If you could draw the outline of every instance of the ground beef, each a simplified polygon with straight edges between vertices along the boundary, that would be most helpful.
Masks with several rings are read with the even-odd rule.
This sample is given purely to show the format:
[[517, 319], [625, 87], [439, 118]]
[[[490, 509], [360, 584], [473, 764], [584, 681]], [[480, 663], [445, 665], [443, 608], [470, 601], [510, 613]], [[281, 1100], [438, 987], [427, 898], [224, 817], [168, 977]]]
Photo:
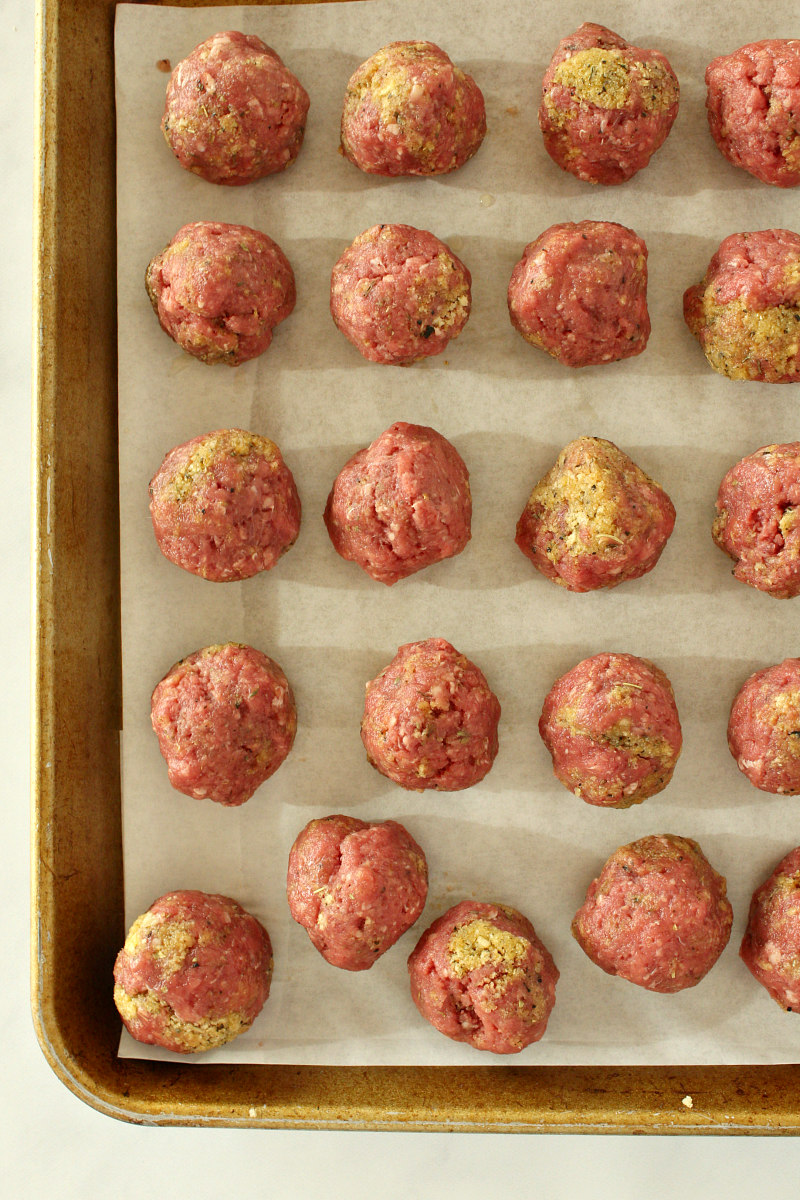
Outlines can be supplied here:
[[589, 958], [608, 974], [616, 975], [651, 991], [671, 994], [698, 984], [714, 964], [729, 940], [733, 913], [726, 895], [725, 879], [711, 867], [695, 840], [671, 835], [653, 835], [619, 848], [605, 864], [598, 878], [593, 881], [572, 925], [572, 933]]
[[739, 768], [755, 786], [766, 792], [793, 795], [800, 794], [800, 658], [789, 658], [778, 664], [757, 672], [747, 680], [737, 695], [731, 710], [728, 728], [728, 746]]
[[427, 895], [427, 864], [423, 851], [403, 826], [391, 820], [370, 823], [341, 814], [311, 821], [299, 834], [290, 852], [287, 880], [287, 894], [292, 917], [305, 928], [312, 942], [323, 957], [333, 965], [351, 971], [367, 970], [414, 924], [424, 908]]
[[478, 1049], [499, 1054], [517, 1053], [543, 1036], [555, 1001], [555, 989], [560, 972], [526, 916], [508, 906], [464, 900], [435, 921], [423, 935], [408, 960], [412, 999], [422, 1015], [440, 1032], [456, 1041], [465, 1042]]
[[710, 131], [721, 152], [733, 164], [743, 168], [762, 181], [780, 187], [790, 187], [800, 185], [800, 40], [770, 39], [746, 45], [731, 54], [714, 59], [706, 69], [707, 109]]
[[250, 1027], [269, 996], [273, 962], [270, 938], [262, 925], [236, 902], [224, 896], [194, 891], [175, 891], [160, 897], [132, 926], [114, 965], [114, 1001], [128, 1031], [136, 1040], [182, 1053], [205, 1051], [227, 1043]]
[[426, 41], [391, 42], [373, 55], [357, 69], [348, 83], [341, 120], [341, 152], [362, 171], [385, 176], [442, 174], [460, 167], [479, 149], [487, 128], [483, 95], [472, 77], [460, 70], [438, 46]]
[[553, 225], [527, 246], [511, 277], [508, 289], [508, 304], [511, 322], [526, 340], [566, 365], [576, 367], [612, 362], [639, 354], [645, 349], [651, 329], [647, 305], [647, 249], [643, 240], [630, 229], [609, 221], [583, 221]]
[[434, 789], [454, 792], [471, 786], [486, 776], [497, 754], [500, 705], [479, 668], [443, 639], [432, 638], [400, 647], [394, 659], [367, 687], [361, 734], [369, 762], [391, 780], [410, 790]]
[[712, 535], [716, 544], [735, 561], [734, 576], [741, 581], [776, 598], [790, 598], [800, 594], [800, 442], [765, 446], [745, 457], [728, 471], [720, 484], [716, 504], [717, 515], [712, 528]]
[[571, 591], [580, 592], [613, 587], [646, 574], [655, 566], [674, 527], [675, 510], [666, 492], [613, 443], [600, 438], [582, 437], [565, 446], [552, 469], [535, 486], [516, 527], [516, 543], [541, 574]]
[[162, 130], [181, 166], [214, 184], [242, 185], [285, 169], [294, 161], [302, 145], [309, 103], [307, 92], [272, 49], [255, 36], [229, 31], [216, 34], [199, 45], [175, 68], [168, 83]]
[[293, 270], [279, 246], [265, 234], [245, 226], [211, 222], [196, 222], [182, 227], [163, 251], [150, 260], [144, 283], [162, 329], [185, 351], [205, 363], [236, 366], [265, 352], [271, 343], [274, 328], [292, 312], [296, 299]]
[[367, 448], [352, 457], [336, 478], [323, 516], [333, 545], [342, 558], [356, 562], [372, 578], [390, 585], [434, 563], [462, 552], [470, 537], [472, 504], [467, 467], [452, 444], [432, 428], [397, 421]]
[[218, 583], [241, 580], [273, 567], [283, 553], [292, 546], [298, 535], [300, 523], [300, 503], [294, 480], [276, 445], [263, 436], [236, 429], [227, 429], [200, 436], [170, 450], [150, 484], [150, 510], [157, 543], [163, 554], [177, 565], [198, 576]]
[[753, 894], [747, 927], [740, 949], [740, 956], [754, 976], [767, 990], [770, 996], [786, 1011], [800, 1012], [800, 847], [796, 847], [784, 857], [770, 876]]
[[199, 799], [206, 798], [229, 807], [243, 804], [283, 763], [293, 744], [297, 723], [294, 699], [284, 672], [272, 659], [250, 646], [229, 643], [204, 648], [177, 662], [155, 688], [151, 703], [151, 721], [167, 766], [171, 785], [183, 794]]
[[603, 26], [586, 23], [559, 44], [543, 79], [539, 123], [548, 153], [561, 168], [588, 182], [614, 185], [628, 180], [647, 163], [666, 138], [678, 112], [679, 83], [666, 57], [657, 51], [634, 46]]
[[682, 746], [681, 727], [671, 685], [663, 671], [648, 661], [629, 654], [600, 653], [584, 660], [556, 681], [545, 700], [538, 730], [552, 758], [555, 775], [570, 791], [591, 805], [624, 809], [662, 791], [671, 780]]
[[750, 233], [734, 234], [723, 240], [710, 262], [704, 278], [684, 293], [684, 317], [687, 325], [698, 340], [709, 363], [714, 370], [732, 379], [782, 383], [800, 382], [800, 235], [783, 229], [771, 229]]
[[471, 300], [471, 274], [462, 262], [434, 234], [401, 224], [375, 226], [360, 234], [338, 260], [332, 271], [330, 308], [335, 324], [366, 359], [384, 364], [407, 365], [442, 352], [461, 332], [469, 316]]

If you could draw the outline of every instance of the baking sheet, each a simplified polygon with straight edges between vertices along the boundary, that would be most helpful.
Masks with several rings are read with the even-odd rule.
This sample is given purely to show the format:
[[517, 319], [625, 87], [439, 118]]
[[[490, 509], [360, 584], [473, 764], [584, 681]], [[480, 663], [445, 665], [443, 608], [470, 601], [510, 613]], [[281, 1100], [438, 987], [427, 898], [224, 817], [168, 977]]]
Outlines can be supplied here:
[[[797, 652], [797, 609], [739, 585], [708, 535], [716, 487], [728, 465], [765, 442], [796, 439], [798, 387], [732, 383], [713, 374], [681, 319], [681, 296], [727, 233], [776, 225], [796, 227], [796, 196], [764, 186], [724, 163], [705, 128], [702, 75], [708, 59], [758, 37], [792, 35], [793, 4], [776, 4], [756, 29], [747, 5], [725, 5], [725, 42], [717, 34], [721, 7], [600, 5], [590, 18], [667, 54], [682, 83], [681, 112], [665, 145], [648, 168], [622, 187], [596, 190], [558, 171], [543, 149], [536, 125], [536, 90], [557, 41], [587, 17], [581, 5], [370, 0], [339, 5], [182, 10], [121, 5], [117, 17], [120, 473], [124, 711], [122, 769], [127, 922], [168, 889], [191, 887], [231, 894], [267, 924], [276, 954], [272, 997], [251, 1030], [225, 1048], [187, 1060], [343, 1064], [450, 1064], [494, 1061], [440, 1036], [419, 1017], [409, 997], [404, 959], [427, 924], [462, 897], [514, 904], [531, 918], [562, 972], [546, 1039], [513, 1058], [519, 1064], [798, 1062], [800, 1030], [752, 980], [736, 955], [752, 889], [800, 838], [799, 802], [758, 793], [739, 774], [724, 742], [729, 703], [749, 672]], [[617, 845], [657, 831], [694, 836], [727, 880], [736, 919], [730, 945], [702, 985], [676, 996], [652, 995], [599, 972], [572, 941], [568, 926], [591, 878]], [[170, 446], [226, 424], [253, 429], [277, 440], [296, 478], [305, 513], [299, 541], [272, 572], [240, 584], [214, 585], [180, 572], [156, 550], [147, 510], [147, 483]], [[280, 661], [295, 688], [300, 728], [290, 759], [242, 810], [203, 804], [172, 791], [149, 722], [149, 692], [174, 661], [205, 644], [229, 639], [250, 642]], [[515, 523], [529, 492], [568, 440], [585, 433], [612, 438], [667, 488], [679, 512], [675, 532], [655, 572], [609, 593], [571, 596], [537, 575], [512, 543]], [[220, 189], [179, 170], [158, 128], [167, 76], [155, 64], [184, 57], [198, 41], [223, 28], [245, 29], [273, 45], [308, 88], [312, 103], [304, 149], [290, 172], [241, 189]], [[454, 442], [471, 471], [474, 537], [462, 555], [387, 590], [335, 555], [320, 518], [331, 482], [348, 457], [397, 419], [432, 425]], [[556, 783], [535, 722], [552, 681], [583, 657], [607, 648], [654, 658], [673, 681], [684, 730], [684, 753], [668, 789], [626, 813], [592, 809]], [[573, 372], [525, 344], [507, 322], [507, 279], [526, 242], [556, 220], [614, 219], [634, 228], [649, 244], [651, 337], [646, 353], [627, 362]], [[421, 921], [370, 972], [351, 975], [326, 965], [288, 913], [284, 890], [288, 848], [307, 820], [338, 811], [404, 822], [429, 856], [430, 893]], [[364, 686], [407, 640], [443, 635], [482, 667], [503, 705], [500, 755], [487, 779], [464, 793], [414, 795], [368, 768], [358, 733]], [[299, 302], [265, 356], [233, 371], [207, 367], [184, 356], [158, 328], [142, 284], [145, 264], [186, 220], [238, 221], [264, 230], [282, 245], [296, 272]], [[455, 175], [425, 180], [383, 180], [362, 175], [337, 154], [339, 109], [346, 81], [359, 62], [389, 40], [417, 37], [437, 41], [478, 80], [486, 98], [490, 133], [476, 158]], [[336, 330], [328, 313], [329, 268], [355, 235], [378, 221], [404, 221], [434, 231], [467, 263], [473, 273], [473, 311], [463, 335], [441, 357], [408, 369], [368, 365]], [[122, 1036], [122, 1055], [171, 1058]]]

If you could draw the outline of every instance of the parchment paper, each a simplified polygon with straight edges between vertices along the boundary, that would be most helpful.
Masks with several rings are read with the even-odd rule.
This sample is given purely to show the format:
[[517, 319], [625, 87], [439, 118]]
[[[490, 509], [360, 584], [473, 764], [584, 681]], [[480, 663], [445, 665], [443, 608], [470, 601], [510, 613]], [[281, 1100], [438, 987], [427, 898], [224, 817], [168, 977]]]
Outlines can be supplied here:
[[[748, 3], [711, 4], [529, 3], [520, 0], [371, 0], [285, 8], [170, 9], [122, 5], [117, 17], [120, 450], [124, 691], [123, 786], [127, 922], [168, 889], [195, 888], [233, 895], [269, 928], [276, 956], [272, 996], [252, 1029], [229, 1046], [194, 1060], [347, 1064], [487, 1064], [493, 1058], [443, 1038], [419, 1016], [409, 996], [405, 963], [421, 931], [450, 905], [465, 897], [509, 903], [529, 915], [562, 971], [546, 1038], [513, 1059], [522, 1064], [799, 1062], [800, 1018], [782, 1013], [737, 959], [750, 895], [782, 855], [800, 841], [800, 801], [759, 793], [739, 773], [726, 747], [726, 719], [734, 694], [752, 671], [798, 653], [799, 601], [775, 601], [735, 581], [709, 533], [718, 482], [731, 463], [766, 443], [797, 439], [799, 387], [730, 382], [713, 374], [681, 319], [681, 293], [701, 276], [720, 239], [734, 231], [800, 226], [797, 194], [768, 187], [724, 162], [705, 124], [703, 72], [709, 59], [760, 37], [797, 35], [795, 3], [774, 3], [762, 19]], [[736, 919], [729, 947], [701, 985], [674, 996], [659, 996], [605, 975], [586, 958], [570, 936], [570, 920], [603, 862], [620, 844], [661, 831], [694, 837], [727, 881]], [[294, 473], [304, 508], [298, 544], [267, 574], [240, 584], [214, 585], [178, 570], [156, 548], [148, 513], [147, 483], [172, 445], [225, 425], [249, 428], [275, 439]], [[260, 647], [282, 664], [296, 692], [300, 728], [290, 758], [242, 809], [229, 810], [173, 792], [149, 722], [149, 693], [174, 661], [206, 644], [233, 639]], [[474, 502], [473, 540], [462, 555], [387, 589], [335, 555], [320, 517], [330, 485], [345, 461], [397, 419], [432, 425], [453, 441], [470, 468]], [[567, 441], [584, 433], [613, 439], [668, 490], [678, 510], [676, 530], [656, 570], [611, 592], [572, 596], [538, 575], [513, 544], [514, 526], [530, 491]], [[180, 169], [159, 131], [166, 81], [157, 61], [176, 63], [206, 36], [225, 28], [252, 31], [274, 46], [312, 95], [306, 143], [287, 173], [237, 190], [211, 185]], [[582, 658], [602, 650], [628, 651], [655, 660], [673, 681], [684, 730], [684, 751], [672, 783], [659, 795], [626, 812], [592, 809], [557, 784], [535, 724], [552, 681]], [[536, 122], [537, 90], [556, 43], [588, 17], [667, 54], [682, 83], [681, 110], [671, 135], [648, 167], [624, 186], [595, 189], [561, 172], [546, 156]], [[621, 363], [573, 372], [526, 344], [509, 324], [504, 293], [525, 244], [554, 221], [608, 218], [633, 227], [649, 245], [651, 340], [644, 355]], [[328, 966], [289, 915], [284, 893], [288, 849], [307, 820], [335, 812], [404, 822], [428, 854], [430, 895], [419, 924], [367, 973], [351, 974]], [[390, 783], [368, 766], [358, 733], [365, 685], [407, 640], [442, 635], [481, 666], [502, 703], [501, 750], [487, 780], [463, 793], [415, 795]], [[297, 273], [298, 304], [266, 355], [233, 371], [190, 360], [161, 332], [142, 285], [146, 264], [185, 222], [199, 218], [239, 222], [265, 230], [282, 246]], [[393, 181], [364, 176], [337, 153], [341, 103], [348, 76], [370, 53], [393, 39], [433, 39], [478, 80], [487, 101], [489, 134], [477, 157], [451, 177]], [[335, 329], [328, 311], [330, 267], [356, 234], [382, 220], [432, 229], [468, 264], [474, 279], [472, 316], [463, 334], [442, 356], [408, 369], [369, 365]], [[123, 1036], [121, 1054], [170, 1058]]]

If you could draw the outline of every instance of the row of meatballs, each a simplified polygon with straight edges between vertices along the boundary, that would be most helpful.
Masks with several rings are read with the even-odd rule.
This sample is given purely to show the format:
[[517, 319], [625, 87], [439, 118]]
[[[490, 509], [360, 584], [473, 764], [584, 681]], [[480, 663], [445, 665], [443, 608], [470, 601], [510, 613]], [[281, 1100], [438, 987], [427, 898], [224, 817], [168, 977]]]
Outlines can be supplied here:
[[[182, 1053], [214, 1049], [249, 1029], [268, 997], [274, 963], [269, 935], [261, 923], [231, 898], [195, 891], [179, 891], [163, 895], [132, 925], [114, 966], [114, 1000], [127, 1029], [137, 1040]], [[715, 964], [730, 939], [732, 915], [724, 877], [715, 871], [694, 839], [669, 834], [648, 836], [620, 848], [607, 860], [572, 922], [572, 933], [588, 957], [606, 972], [653, 992], [673, 994], [698, 984]], [[411, 996], [420, 1013], [444, 1036], [499, 1055], [516, 1053], [543, 1037], [554, 1003], [559, 970], [526, 915], [506, 905], [464, 899], [439, 917], [422, 935], [408, 959]], [[305, 928], [314, 946], [329, 964], [350, 971], [368, 970], [418, 920], [427, 899], [428, 875], [424, 852], [403, 826], [393, 820], [370, 823], [348, 816], [336, 815], [310, 822], [296, 839], [288, 858], [287, 895], [292, 917]], [[800, 1003], [800, 847], [789, 852], [754, 894], [740, 955], [754, 977], [783, 1009], [796, 1012]]]
[[[647, 303], [647, 246], [633, 230], [614, 222], [585, 220], [552, 225], [526, 246], [509, 279], [507, 302], [511, 323], [527, 342], [569, 367], [599, 366], [639, 355], [645, 350], [651, 329]], [[198, 221], [183, 226], [146, 267], [146, 291], [163, 330], [186, 352], [205, 363], [237, 366], [266, 352], [275, 327], [291, 313], [296, 303], [295, 275], [282, 249], [266, 234], [243, 225]], [[471, 311], [471, 272], [444, 242], [430, 232], [404, 224], [382, 224], [363, 231], [338, 259], [331, 273], [330, 308], [335, 325], [366, 359], [384, 365], [409, 365], [442, 353], [464, 328]], [[800, 235], [785, 229], [769, 229], [727, 236], [712, 258], [702, 280], [684, 292], [684, 318], [714, 370], [731, 379], [775, 383], [800, 382]]]
[[[176, 663], [153, 690], [150, 719], [173, 787], [184, 794], [231, 807], [243, 805], [289, 756], [297, 729], [297, 711], [291, 687], [281, 667], [260, 650], [237, 642], [206, 646]], [[538, 727], [559, 781], [574, 795], [595, 806], [619, 809], [635, 805], [663, 790], [671, 780], [682, 746], [682, 729], [671, 683], [658, 665], [632, 654], [603, 652], [582, 660], [554, 683], [544, 701]], [[498, 753], [501, 706], [480, 668], [443, 638], [430, 638], [401, 646], [390, 663], [367, 685], [360, 733], [369, 763], [388, 779], [408, 790], [462, 791], [486, 777]], [[800, 795], [800, 658], [792, 658], [754, 673], [739, 690], [731, 709], [727, 735], [729, 748], [741, 771], [755, 787], [772, 794]]]
[[[276, 444], [259, 434], [229, 428], [199, 436], [170, 450], [149, 485], [150, 509], [156, 542], [164, 555], [181, 568], [212, 582], [241, 581], [272, 568], [298, 537], [302, 508], [293, 476]], [[390, 585], [463, 551], [471, 536], [472, 500], [467, 467], [453, 444], [431, 427], [396, 422], [348, 461], [334, 481], [323, 516], [333, 546], [343, 559], [357, 563], [372, 579]], [[552, 468], [536, 483], [516, 526], [516, 544], [541, 574], [567, 590], [578, 593], [612, 588], [653, 570], [674, 528], [676, 513], [668, 494], [613, 442], [595, 437], [580, 437], [563, 448]], [[712, 532], [715, 543], [735, 561], [734, 577], [777, 599], [800, 594], [800, 441], [763, 447], [731, 466], [719, 486]]]
[[[273, 49], [254, 36], [226, 30], [202, 42], [173, 70], [167, 89], [161, 130], [181, 166], [212, 183], [237, 186], [283, 170], [296, 159], [303, 141], [310, 101], [306, 90]], [[643, 168], [668, 136], [678, 111], [680, 86], [664, 53], [639, 47], [599, 24], [585, 23], [559, 43], [542, 81], [538, 118], [546, 150], [557, 165], [583, 181], [608, 185], [622, 184]], [[346, 85], [340, 127], [340, 152], [361, 171], [381, 176], [435, 176], [461, 168], [479, 149], [486, 134], [485, 101], [479, 85], [430, 41], [399, 41], [384, 46], [358, 67]], [[771, 39], [748, 44], [711, 62], [705, 73], [710, 134], [725, 157], [763, 182], [784, 188], [800, 184], [800, 40]]]

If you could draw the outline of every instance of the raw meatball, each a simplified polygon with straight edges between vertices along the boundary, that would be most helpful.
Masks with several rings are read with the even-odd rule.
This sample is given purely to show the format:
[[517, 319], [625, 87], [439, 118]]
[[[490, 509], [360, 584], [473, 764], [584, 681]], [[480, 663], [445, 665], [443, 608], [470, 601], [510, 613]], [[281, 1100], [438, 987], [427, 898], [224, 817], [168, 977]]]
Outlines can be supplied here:
[[273, 964], [271, 941], [262, 925], [231, 898], [197, 891], [175, 891], [162, 896], [132, 925], [114, 966], [114, 1001], [128, 1031], [138, 1041], [183, 1053], [204, 1051], [225, 1044], [250, 1027], [269, 996]]
[[336, 478], [323, 516], [333, 545], [342, 558], [358, 563], [372, 578], [389, 585], [443, 559], [459, 554], [470, 539], [472, 503], [467, 468], [453, 445], [432, 428], [397, 421], [367, 448], [352, 457]]
[[741, 581], [776, 598], [790, 598], [800, 594], [800, 442], [766, 446], [744, 458], [727, 472], [720, 485], [716, 503], [717, 515], [712, 528], [712, 535], [716, 544], [735, 561], [734, 576]]
[[185, 351], [205, 363], [236, 366], [265, 352], [271, 343], [273, 329], [293, 311], [296, 298], [294, 273], [282, 250], [267, 235], [244, 226], [212, 222], [196, 222], [182, 227], [164, 250], [150, 261], [145, 276], [146, 289], [162, 329]]
[[324, 958], [333, 965], [353, 972], [369, 969], [415, 922], [425, 906], [427, 891], [427, 864], [423, 851], [403, 826], [390, 820], [373, 824], [340, 814], [309, 822], [297, 838], [289, 856], [287, 892], [291, 917], [305, 928], [312, 942]]
[[241, 806], [283, 763], [293, 744], [297, 722], [293, 695], [284, 672], [272, 659], [248, 645], [229, 643], [204, 648], [177, 662], [155, 688], [151, 703], [151, 722], [168, 769], [170, 784], [180, 792], [198, 799], [206, 798], [227, 806]]
[[337, 262], [332, 270], [330, 307], [335, 324], [366, 359], [384, 364], [407, 365], [442, 352], [461, 332], [469, 316], [471, 300], [471, 274], [462, 262], [434, 234], [402, 224], [374, 226], [358, 236]]
[[788, 658], [781, 663], [755, 673], [743, 685], [732, 706], [728, 728], [728, 744], [739, 768], [756, 787], [770, 793], [793, 795], [800, 794], [800, 658]]
[[243, 580], [272, 567], [297, 538], [300, 524], [300, 502], [292, 475], [276, 445], [268, 439], [236, 428], [204, 434], [170, 450], [150, 484], [150, 508], [157, 544], [166, 557], [189, 572], [215, 582]]
[[781, 187], [791, 187], [800, 184], [800, 40], [771, 39], [746, 45], [731, 54], [713, 59], [706, 71], [708, 121], [711, 133], [723, 155], [735, 165], [743, 168], [764, 182]]
[[604, 26], [586, 23], [559, 44], [543, 79], [539, 123], [548, 153], [561, 168], [588, 182], [614, 185], [628, 180], [647, 163], [666, 138], [678, 112], [679, 83], [666, 57], [658, 51], [633, 46]]
[[242, 185], [287, 168], [295, 159], [302, 145], [309, 102], [308, 94], [274, 51], [256, 36], [231, 31], [218, 33], [196, 47], [174, 70], [168, 83], [162, 130], [181, 166], [214, 184]]
[[393, 660], [367, 687], [361, 734], [369, 762], [384, 775], [407, 789], [457, 791], [471, 786], [486, 776], [497, 754], [500, 705], [479, 668], [443, 639], [433, 638], [401, 646]]
[[428, 41], [401, 41], [383, 47], [358, 68], [347, 84], [341, 123], [341, 152], [362, 171], [384, 176], [444, 174], [462, 166], [479, 148], [486, 132], [485, 101], [473, 78], [454, 66], [445, 52]]
[[587, 803], [603, 807], [626, 808], [662, 791], [671, 780], [682, 746], [682, 733], [672, 687], [666, 675], [650, 661], [628, 654], [601, 653], [585, 659], [556, 681], [545, 700], [538, 730], [552, 758], [554, 773], [563, 785]]
[[740, 956], [754, 976], [767, 990], [772, 998], [787, 1011], [800, 1011], [800, 847], [796, 847], [784, 857], [770, 876], [753, 894], [747, 927], [740, 949]]
[[508, 289], [508, 306], [512, 324], [528, 342], [542, 349], [567, 366], [578, 367], [612, 362], [639, 354], [645, 349], [651, 329], [647, 305], [647, 249], [643, 240], [627, 227], [608, 221], [583, 221], [553, 225], [527, 246], [512, 274]]
[[543, 1036], [555, 1001], [555, 986], [560, 975], [550, 954], [538, 938], [531, 923], [521, 913], [508, 906], [463, 900], [435, 921], [423, 935], [408, 960], [412, 998], [423, 1017], [445, 1036], [497, 1054], [517, 1053]]
[[711, 866], [694, 840], [672, 835], [652, 835], [619, 848], [605, 864], [599, 877], [593, 881], [571, 927], [573, 935], [589, 958], [606, 972], [655, 992], [674, 993], [698, 984], [718, 959], [730, 938], [732, 911], [726, 895], [726, 881]]
[[552, 469], [536, 484], [516, 527], [516, 544], [543, 575], [572, 592], [582, 592], [611, 587], [645, 575], [655, 566], [674, 527], [675, 510], [666, 492], [613, 443], [600, 438], [582, 437], [565, 446]]
[[782, 228], [749, 233], [734, 234], [723, 240], [710, 262], [704, 278], [684, 293], [684, 317], [687, 325], [698, 340], [709, 363], [715, 371], [732, 379], [783, 383], [800, 382], [800, 235]]

